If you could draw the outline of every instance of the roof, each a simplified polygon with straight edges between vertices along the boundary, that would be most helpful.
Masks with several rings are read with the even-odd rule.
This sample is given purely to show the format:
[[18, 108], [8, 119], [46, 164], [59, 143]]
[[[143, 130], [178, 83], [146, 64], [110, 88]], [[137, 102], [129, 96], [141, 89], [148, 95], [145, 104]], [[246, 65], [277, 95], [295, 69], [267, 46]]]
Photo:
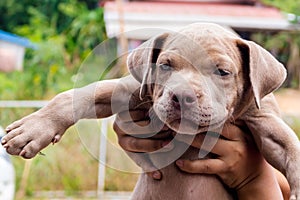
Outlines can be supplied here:
[[34, 44], [32, 43], [27, 39], [23, 37], [18, 36], [14, 34], [10, 33], [0, 30], [0, 40], [2, 40], [8, 42], [13, 43], [17, 45], [29, 48], [36, 48]]
[[[151, 2], [123, 2], [122, 4], [124, 16], [124, 31], [126, 32], [139, 29], [148, 28], [162, 28], [170, 30], [177, 30], [191, 23], [198, 22], [208, 22], [217, 23], [221, 25], [228, 26], [236, 30], [268, 30], [275, 31], [292, 29], [292, 26], [279, 10], [273, 7], [247, 5], [239, 4], [231, 4], [188, 2], [161, 2], [157, 1]], [[120, 21], [119, 15], [120, 7], [116, 2], [107, 2], [104, 7], [107, 32], [109, 36], [117, 35], [120, 31], [119, 23]], [[129, 33], [127, 37], [146, 37], [137, 33], [133, 36]], [[137, 38], [140, 39], [148, 39], [146, 38]]]

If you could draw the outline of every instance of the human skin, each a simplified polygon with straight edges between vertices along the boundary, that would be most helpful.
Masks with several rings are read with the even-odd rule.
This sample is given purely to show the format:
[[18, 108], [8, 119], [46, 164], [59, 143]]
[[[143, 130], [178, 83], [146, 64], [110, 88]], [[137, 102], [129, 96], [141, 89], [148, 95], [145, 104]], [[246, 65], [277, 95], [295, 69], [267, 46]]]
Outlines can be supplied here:
[[[259, 200], [272, 199], [289, 199], [289, 186], [284, 176], [267, 163], [258, 150], [251, 136], [237, 127], [227, 123], [222, 132], [222, 138], [219, 138], [211, 152], [217, 155], [215, 159], [187, 160], [177, 160], [176, 163], [181, 170], [190, 173], [215, 174], [219, 176], [223, 182], [229, 187], [236, 190], [239, 199], [247, 200], [255, 198]], [[159, 139], [155, 138], [143, 139], [129, 135], [130, 131], [130, 126], [134, 123], [140, 126], [147, 126], [149, 122], [146, 117], [146, 111], [138, 110], [131, 112], [131, 116], [126, 115], [121, 113], [117, 116], [114, 128], [118, 136], [120, 146], [125, 150], [131, 152], [151, 152], [170, 144], [170, 142], [167, 138], [168, 131], [162, 130], [166, 134], [166, 138]], [[199, 133], [191, 145], [200, 149], [204, 137]], [[159, 179], [163, 178], [158, 169], [157, 171], [147, 173], [155, 179]], [[149, 128], [145, 134], [152, 133]]]

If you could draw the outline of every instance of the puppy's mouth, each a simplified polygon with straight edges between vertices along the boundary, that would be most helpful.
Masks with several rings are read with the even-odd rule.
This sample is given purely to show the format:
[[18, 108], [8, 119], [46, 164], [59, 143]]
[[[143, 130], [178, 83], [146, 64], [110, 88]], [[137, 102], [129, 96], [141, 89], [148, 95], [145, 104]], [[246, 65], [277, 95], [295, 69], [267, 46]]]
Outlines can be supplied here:
[[212, 131], [219, 132], [220, 128], [221, 128], [225, 121], [225, 117], [221, 117], [220, 115], [213, 115], [213, 112], [200, 112], [200, 110], [206, 110], [204, 109], [186, 110], [186, 112], [182, 112], [182, 111], [173, 107], [164, 106], [163, 104], [154, 104], [153, 109], [157, 117], [170, 128], [178, 133], [182, 134], [193, 135], [203, 132]]
[[181, 119], [176, 119], [166, 123], [169, 127], [175, 131], [180, 134], [193, 135], [209, 131], [218, 132], [223, 129], [221, 129], [223, 124], [225, 123], [225, 120], [224, 120], [217, 122], [209, 121], [208, 120], [207, 125], [196, 123], [191, 120], [183, 118], [179, 118]]

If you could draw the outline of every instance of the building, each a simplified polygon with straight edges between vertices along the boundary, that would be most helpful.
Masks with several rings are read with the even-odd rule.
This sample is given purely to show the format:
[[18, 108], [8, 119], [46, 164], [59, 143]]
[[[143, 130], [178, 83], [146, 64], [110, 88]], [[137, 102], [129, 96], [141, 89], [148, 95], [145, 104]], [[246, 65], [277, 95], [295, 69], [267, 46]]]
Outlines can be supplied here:
[[28, 39], [0, 30], [0, 71], [4, 72], [8, 72], [16, 70], [20, 70], [19, 71], [23, 69], [23, 63], [25, 52], [25, 48], [35, 48], [35, 45], [31, 43]]
[[109, 1], [105, 3], [105, 18], [107, 33], [109, 37], [119, 36], [121, 32], [125, 32], [126, 39], [134, 39], [145, 40], [161, 31], [162, 29], [175, 31], [189, 24], [196, 22], [210, 22], [229, 27], [240, 33], [246, 37], [248, 33], [260, 31], [276, 32], [283, 30], [292, 30], [298, 27], [289, 22], [284, 14], [276, 8], [263, 5], [257, 0], [177, 0], [127, 1], [118, 0], [116, 1]]

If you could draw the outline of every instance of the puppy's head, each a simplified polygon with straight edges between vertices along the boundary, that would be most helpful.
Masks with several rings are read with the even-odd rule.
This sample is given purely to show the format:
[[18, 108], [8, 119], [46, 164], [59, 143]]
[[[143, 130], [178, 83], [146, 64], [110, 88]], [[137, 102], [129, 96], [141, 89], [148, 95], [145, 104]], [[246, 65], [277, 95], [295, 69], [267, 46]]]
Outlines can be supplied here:
[[279, 87], [285, 78], [285, 68], [263, 48], [252, 42], [243, 40], [229, 31], [217, 25], [209, 24], [198, 24], [188, 26], [178, 33], [166, 33], [155, 37], [142, 44], [141, 46], [132, 52], [128, 59], [128, 66], [131, 73], [136, 79], [142, 83], [141, 95], [147, 91], [152, 94], [153, 102], [153, 108], [157, 116], [171, 128], [181, 133], [188, 134], [193, 134], [209, 130], [218, 130], [230, 117], [234, 118], [241, 114], [248, 105], [255, 102], [258, 108], [260, 107], [260, 101], [263, 97]]

